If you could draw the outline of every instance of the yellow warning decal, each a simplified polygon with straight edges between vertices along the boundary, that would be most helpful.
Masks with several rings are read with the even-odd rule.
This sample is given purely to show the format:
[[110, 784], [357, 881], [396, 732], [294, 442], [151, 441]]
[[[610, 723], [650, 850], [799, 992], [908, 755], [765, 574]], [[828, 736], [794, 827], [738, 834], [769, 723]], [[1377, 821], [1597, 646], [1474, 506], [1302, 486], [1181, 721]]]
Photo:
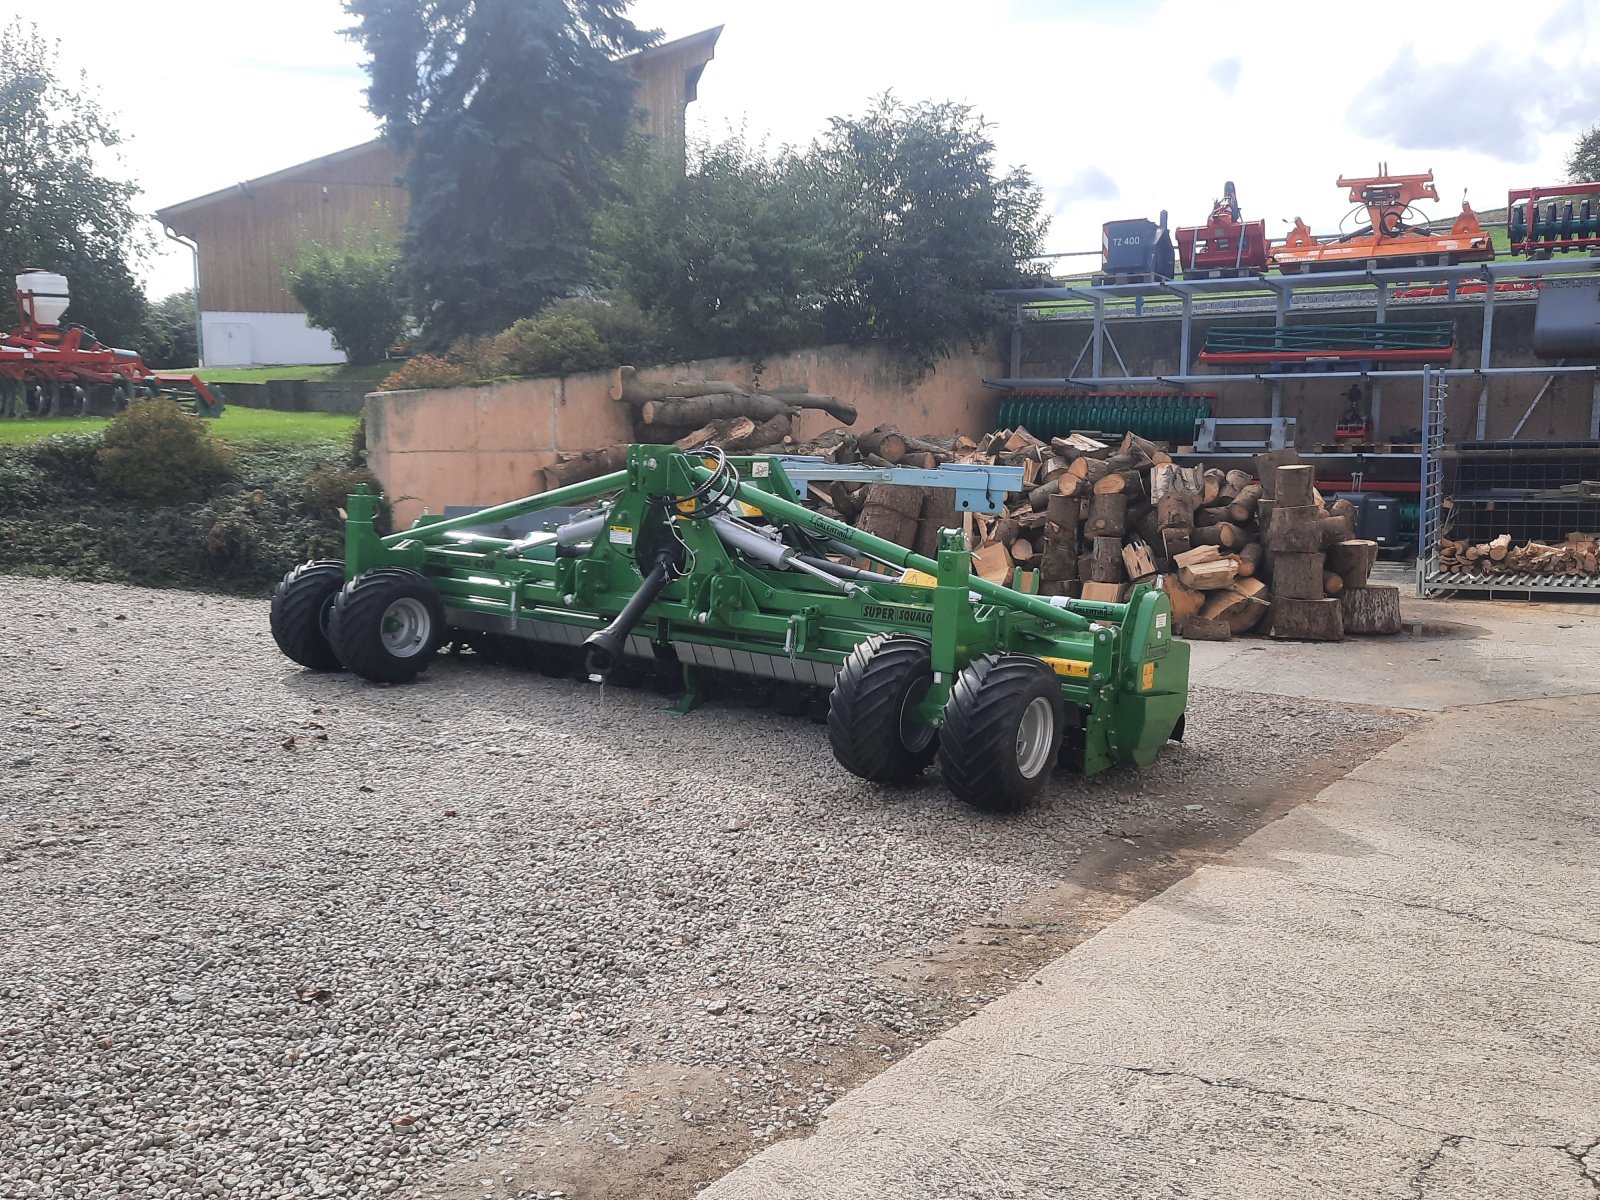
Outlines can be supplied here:
[[1150, 661], [1143, 664], [1141, 682], [1141, 690], [1149, 690], [1153, 688], [1154, 684], [1156, 665], [1154, 661]]
[[933, 575], [914, 569], [906, 569], [900, 580], [899, 583], [923, 587], [937, 587], [937, 580]]
[[1042, 657], [1042, 661], [1049, 665], [1058, 675], [1074, 678], [1088, 678], [1090, 674], [1090, 663], [1081, 661], [1050, 657]]

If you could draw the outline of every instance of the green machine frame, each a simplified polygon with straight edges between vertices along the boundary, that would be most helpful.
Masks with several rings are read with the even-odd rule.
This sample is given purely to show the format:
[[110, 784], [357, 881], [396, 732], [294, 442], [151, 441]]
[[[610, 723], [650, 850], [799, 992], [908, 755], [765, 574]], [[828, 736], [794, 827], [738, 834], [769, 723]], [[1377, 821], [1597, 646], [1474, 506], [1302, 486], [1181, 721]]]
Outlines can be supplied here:
[[[1188, 680], [1188, 646], [1173, 637], [1169, 604], [1162, 589], [1139, 583], [1122, 604], [1039, 597], [977, 577], [959, 531], [943, 530], [936, 562], [806, 507], [778, 456], [723, 457], [715, 448], [631, 447], [625, 471], [460, 516], [423, 516], [406, 531], [380, 537], [374, 526], [378, 498], [363, 490], [349, 498], [345, 560], [306, 565], [287, 576], [274, 598], [273, 629], [281, 649], [305, 665], [392, 680], [413, 677], [443, 640], [515, 642], [586, 656], [586, 673], [600, 677], [627, 656], [682, 668], [682, 713], [692, 710], [712, 672], [727, 672], [831, 691], [830, 741], [845, 767], [882, 782], [904, 782], [938, 755], [954, 791], [984, 808], [1016, 809], [1038, 790], [1040, 748], [1090, 774], [1118, 764], [1147, 766], [1169, 738], [1182, 737]], [[483, 530], [549, 510], [555, 521], [530, 535], [501, 537]]]

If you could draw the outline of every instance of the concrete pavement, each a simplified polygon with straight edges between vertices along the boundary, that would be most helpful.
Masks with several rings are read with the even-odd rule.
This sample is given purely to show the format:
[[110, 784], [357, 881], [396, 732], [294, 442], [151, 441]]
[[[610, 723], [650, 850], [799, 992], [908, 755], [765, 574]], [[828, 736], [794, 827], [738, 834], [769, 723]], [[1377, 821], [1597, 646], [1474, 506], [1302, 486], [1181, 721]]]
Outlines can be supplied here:
[[[1242, 642], [1212, 649], [1213, 668], [1253, 672], [1257, 690], [1336, 698], [1365, 686], [1361, 700], [1442, 711], [1320, 795], [1040, 971], [1027, 983], [838, 1102], [812, 1137], [778, 1143], [701, 1194], [713, 1200], [1100, 1197], [1364, 1197], [1559, 1200], [1600, 1195], [1600, 801], [1592, 731], [1600, 727], [1600, 622], [1590, 609], [1478, 604], [1421, 607], [1426, 618], [1471, 623], [1475, 637], [1393, 639], [1337, 648]], [[1523, 699], [1539, 682], [1514, 656], [1519, 644], [1549, 671], [1545, 697]], [[1335, 649], [1360, 668], [1338, 673], [1324, 656]]]

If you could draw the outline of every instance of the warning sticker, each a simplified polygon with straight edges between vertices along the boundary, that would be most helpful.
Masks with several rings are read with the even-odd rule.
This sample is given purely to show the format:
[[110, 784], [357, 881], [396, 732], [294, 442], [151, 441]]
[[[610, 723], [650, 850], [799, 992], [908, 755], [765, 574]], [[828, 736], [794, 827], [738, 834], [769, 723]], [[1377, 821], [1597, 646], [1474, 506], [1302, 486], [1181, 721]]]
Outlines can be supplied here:
[[1090, 663], [1082, 661], [1051, 657], [1043, 657], [1042, 661], [1049, 665], [1058, 675], [1074, 678], [1088, 678], [1090, 674]]
[[1157, 630], [1164, 629], [1168, 622], [1168, 613], [1160, 613], [1155, 616], [1154, 626]]
[[610, 526], [609, 531], [609, 541], [614, 544], [631, 546], [633, 542], [633, 531], [630, 527], [618, 526]]
[[1141, 684], [1141, 690], [1149, 690], [1153, 688], [1155, 675], [1156, 664], [1153, 662], [1147, 662], [1143, 664]]

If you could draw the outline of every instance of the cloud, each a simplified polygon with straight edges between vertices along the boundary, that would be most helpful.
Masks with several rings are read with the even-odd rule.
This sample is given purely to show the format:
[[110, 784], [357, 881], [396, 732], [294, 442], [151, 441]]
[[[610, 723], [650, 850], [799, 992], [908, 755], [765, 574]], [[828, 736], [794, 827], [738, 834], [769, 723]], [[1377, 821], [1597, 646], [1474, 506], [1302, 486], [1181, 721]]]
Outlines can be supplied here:
[[1120, 198], [1120, 189], [1115, 180], [1099, 167], [1091, 166], [1081, 170], [1064, 185], [1056, 189], [1057, 201], [1054, 210], [1058, 216], [1069, 206], [1080, 201], [1112, 200]]
[[1551, 130], [1587, 124], [1600, 109], [1600, 76], [1589, 70], [1563, 70], [1537, 58], [1504, 61], [1496, 48], [1484, 46], [1457, 63], [1422, 63], [1409, 43], [1401, 48], [1384, 72], [1351, 104], [1346, 117], [1353, 131], [1404, 150], [1473, 150], [1505, 163], [1526, 163], [1537, 158], [1540, 137]]
[[1223, 93], [1230, 96], [1234, 93], [1242, 68], [1242, 60], [1236, 56], [1215, 62], [1206, 71], [1207, 78]]

